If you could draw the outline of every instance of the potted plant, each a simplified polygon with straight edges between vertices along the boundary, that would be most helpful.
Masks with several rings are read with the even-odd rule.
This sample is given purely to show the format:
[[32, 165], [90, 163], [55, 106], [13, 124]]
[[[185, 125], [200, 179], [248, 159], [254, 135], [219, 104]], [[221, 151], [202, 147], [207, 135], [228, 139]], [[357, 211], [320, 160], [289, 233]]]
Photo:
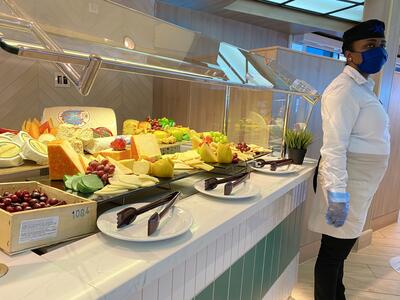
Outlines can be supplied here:
[[292, 159], [294, 164], [303, 164], [304, 158], [307, 151], [307, 147], [312, 143], [313, 139], [312, 133], [305, 129], [301, 130], [290, 130], [286, 133], [285, 140], [286, 146], [288, 150], [288, 158]]

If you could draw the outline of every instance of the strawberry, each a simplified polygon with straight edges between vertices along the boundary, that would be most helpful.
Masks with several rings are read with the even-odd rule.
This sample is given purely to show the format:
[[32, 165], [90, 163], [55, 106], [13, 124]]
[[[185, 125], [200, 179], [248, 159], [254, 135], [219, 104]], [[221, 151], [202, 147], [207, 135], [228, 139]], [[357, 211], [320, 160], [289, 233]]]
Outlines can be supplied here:
[[117, 138], [112, 142], [111, 142], [110, 146], [112, 147], [114, 151], [121, 151], [126, 149], [126, 141], [122, 138]]

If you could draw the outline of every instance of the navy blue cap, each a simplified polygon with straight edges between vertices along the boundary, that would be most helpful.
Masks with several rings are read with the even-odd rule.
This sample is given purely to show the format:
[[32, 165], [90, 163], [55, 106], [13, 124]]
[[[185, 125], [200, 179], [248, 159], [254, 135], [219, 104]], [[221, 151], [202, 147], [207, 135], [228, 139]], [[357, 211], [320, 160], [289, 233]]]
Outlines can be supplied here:
[[352, 42], [363, 39], [374, 38], [383, 38], [385, 37], [384, 33], [385, 29], [385, 23], [381, 21], [376, 19], [372, 19], [358, 24], [344, 32], [343, 37], [343, 44], [342, 51], [347, 50]]

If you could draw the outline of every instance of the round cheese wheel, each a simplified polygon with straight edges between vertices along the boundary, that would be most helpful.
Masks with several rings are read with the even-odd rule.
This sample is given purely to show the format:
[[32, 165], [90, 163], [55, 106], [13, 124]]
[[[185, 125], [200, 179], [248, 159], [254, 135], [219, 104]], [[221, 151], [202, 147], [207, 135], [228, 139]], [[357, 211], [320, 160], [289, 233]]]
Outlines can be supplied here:
[[44, 165], [48, 163], [48, 160], [47, 145], [38, 141], [34, 139], [29, 139], [22, 147], [22, 152], [25, 159], [31, 160], [41, 165]]
[[23, 164], [23, 159], [20, 154], [21, 154], [21, 148], [18, 144], [11, 141], [0, 141], [0, 167], [12, 167], [19, 166]]
[[17, 135], [14, 136], [13, 141], [19, 145], [22, 146], [26, 143], [25, 142], [33, 138], [28, 134], [28, 133], [24, 131], [20, 131]]

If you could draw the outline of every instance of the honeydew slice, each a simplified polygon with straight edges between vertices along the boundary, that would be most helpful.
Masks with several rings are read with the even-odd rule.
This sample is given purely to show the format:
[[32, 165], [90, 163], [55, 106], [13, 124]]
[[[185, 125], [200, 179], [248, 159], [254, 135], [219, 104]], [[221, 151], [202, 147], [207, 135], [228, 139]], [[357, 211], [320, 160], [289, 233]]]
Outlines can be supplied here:
[[47, 145], [36, 140], [33, 139], [29, 139], [22, 147], [22, 151], [24, 158], [34, 161], [38, 164], [42, 165], [46, 165], [48, 162], [48, 156]]
[[14, 167], [19, 166], [23, 164], [23, 159], [20, 154], [21, 153], [21, 149], [19, 145], [11, 141], [1, 141], [0, 144], [0, 167]]
[[19, 145], [22, 146], [29, 140], [33, 138], [28, 134], [28, 133], [24, 131], [20, 131], [18, 134], [13, 137], [13, 141]]

